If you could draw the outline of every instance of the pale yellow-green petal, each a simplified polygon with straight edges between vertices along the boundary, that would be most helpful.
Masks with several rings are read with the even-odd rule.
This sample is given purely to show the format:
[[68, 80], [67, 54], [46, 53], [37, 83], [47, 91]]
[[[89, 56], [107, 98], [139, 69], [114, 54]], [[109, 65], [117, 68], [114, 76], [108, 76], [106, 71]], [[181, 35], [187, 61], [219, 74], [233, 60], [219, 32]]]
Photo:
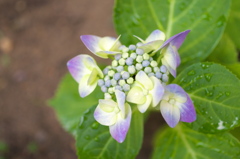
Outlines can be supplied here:
[[117, 107], [117, 103], [110, 99], [105, 99], [103, 100], [99, 100], [99, 105], [98, 106], [104, 111], [109, 113], [114, 111], [116, 108]]
[[127, 100], [129, 102], [137, 104], [144, 104], [142, 103], [146, 102], [146, 98], [143, 93], [143, 89], [137, 86], [135, 86], [131, 88], [127, 95], [126, 101]]
[[138, 108], [141, 113], [147, 112], [146, 111], [149, 107], [152, 101], [152, 96], [151, 95], [147, 95], [146, 97], [146, 101], [142, 104], [137, 105]]
[[82, 98], [87, 96], [88, 95], [93, 92], [97, 85], [97, 82], [94, 83], [90, 85], [88, 83], [89, 77], [90, 75], [88, 74], [86, 75], [80, 80], [79, 85], [79, 91], [80, 95]]
[[91, 85], [98, 81], [99, 77], [98, 79], [98, 73], [96, 69], [94, 68], [89, 76], [89, 78], [87, 84], [90, 85]]
[[121, 44], [119, 40], [121, 36], [121, 34], [115, 41], [114, 43], [110, 49], [110, 51], [117, 51], [118, 53], [119, 50], [119, 46], [120, 48]]
[[136, 77], [136, 81], [142, 84], [142, 85], [145, 89], [149, 90], [153, 89], [153, 84], [151, 80], [146, 74], [145, 72], [141, 71], [137, 73]]

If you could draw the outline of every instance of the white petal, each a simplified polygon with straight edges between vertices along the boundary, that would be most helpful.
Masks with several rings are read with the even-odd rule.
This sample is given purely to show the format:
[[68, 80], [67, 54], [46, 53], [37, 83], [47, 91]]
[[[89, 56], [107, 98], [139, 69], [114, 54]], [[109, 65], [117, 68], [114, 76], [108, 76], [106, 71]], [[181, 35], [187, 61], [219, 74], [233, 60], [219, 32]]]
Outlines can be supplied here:
[[112, 112], [117, 108], [118, 110], [117, 105], [117, 103], [110, 99], [106, 99], [102, 100], [99, 100], [99, 105], [98, 106], [104, 111], [109, 113]]
[[141, 71], [140, 70], [137, 74], [135, 80], [136, 78], [136, 81], [140, 83], [141, 85], [142, 83], [142, 86], [148, 90], [154, 89], [153, 88], [153, 84], [151, 80], [146, 74], [145, 72]]
[[168, 64], [172, 69], [176, 69], [177, 65], [177, 58], [176, 54], [175, 50], [176, 51], [173, 47], [169, 46], [166, 48], [168, 49], [164, 49], [163, 52], [163, 58], [166, 63], [168, 63]]
[[90, 86], [88, 83], [89, 77], [90, 75], [88, 74], [84, 76], [79, 83], [79, 91], [80, 95], [82, 98], [87, 96], [88, 95], [93, 92], [97, 85], [97, 80], [96, 82], [91, 84]]
[[158, 40], [150, 42], [144, 44], [137, 48], [143, 49], [145, 53], [146, 52], [147, 53], [154, 50], [154, 52], [159, 50], [158, 49], [163, 43], [163, 41], [161, 40]]
[[142, 113], [146, 112], [146, 111], [150, 105], [152, 101], [152, 96], [151, 95], [147, 95], [146, 98], [146, 102], [144, 104], [138, 105], [137, 106], [140, 112]]
[[163, 100], [162, 100], [160, 104], [160, 110], [163, 117], [167, 123], [170, 127], [175, 127], [179, 121], [180, 119], [180, 111], [178, 107], [170, 105], [167, 101]]
[[153, 89], [150, 91], [150, 95], [151, 94], [153, 99], [152, 100], [152, 106], [155, 107], [160, 101], [163, 97], [164, 92], [164, 88], [160, 81], [160, 80], [155, 77], [151, 76], [153, 77], [150, 77], [150, 78], [152, 81], [154, 85]]
[[121, 92], [123, 91], [116, 90], [115, 93], [117, 101], [117, 103], [123, 117], [125, 117], [125, 97], [126, 99], [125, 93]]
[[154, 30], [147, 38], [145, 41], [148, 43], [149, 42], [159, 40], [164, 41], [165, 39], [165, 34], [159, 30]]
[[95, 108], [94, 116], [95, 120], [99, 122], [101, 124], [106, 126], [110, 126], [116, 123], [117, 119], [117, 114], [114, 112], [106, 112], [99, 107], [101, 106], [97, 106], [96, 110]]
[[101, 38], [99, 42], [99, 46], [102, 52], [103, 51], [110, 51], [110, 50], [114, 45], [115, 44], [117, 39], [112, 37], [105, 37]]
[[119, 52], [119, 48], [121, 45], [120, 41], [119, 40], [121, 36], [121, 34], [115, 41], [111, 48], [110, 47], [110, 51]]

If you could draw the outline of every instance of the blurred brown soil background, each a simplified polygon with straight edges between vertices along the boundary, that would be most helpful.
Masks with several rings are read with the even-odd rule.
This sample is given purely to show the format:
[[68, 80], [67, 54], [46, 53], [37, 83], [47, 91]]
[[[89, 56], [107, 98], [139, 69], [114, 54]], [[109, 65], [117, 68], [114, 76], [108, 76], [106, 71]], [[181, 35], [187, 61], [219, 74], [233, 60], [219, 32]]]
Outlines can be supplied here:
[[[102, 36], [117, 36], [114, 30], [112, 18], [112, 11], [114, 4], [113, 0], [9, 0], [0, 0], [0, 159], [77, 159], [73, 137], [66, 132], [61, 126], [56, 117], [54, 110], [48, 106], [46, 101], [53, 96], [62, 77], [67, 73], [66, 62], [71, 58], [81, 53], [90, 53], [79, 40], [79, 36], [85, 34], [92, 34]], [[157, 126], [161, 122], [147, 122], [144, 142], [142, 150], [137, 158], [142, 159], [149, 158], [149, 154], [151, 150], [151, 138]], [[150, 120], [154, 121], [161, 120], [159, 112], [157, 115], [153, 115]], [[93, 57], [102, 63], [101, 59]]]

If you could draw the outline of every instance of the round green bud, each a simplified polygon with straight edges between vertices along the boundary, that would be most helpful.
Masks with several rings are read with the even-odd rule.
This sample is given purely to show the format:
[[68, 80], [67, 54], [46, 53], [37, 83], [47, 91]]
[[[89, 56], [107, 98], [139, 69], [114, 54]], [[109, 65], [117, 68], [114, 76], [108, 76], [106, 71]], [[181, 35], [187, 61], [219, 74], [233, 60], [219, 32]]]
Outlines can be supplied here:
[[141, 70], [143, 68], [142, 64], [137, 63], [135, 67], [137, 70]]
[[137, 62], [141, 63], [143, 61], [143, 57], [140, 55], [138, 55], [136, 59]]
[[122, 50], [122, 52], [128, 52], [129, 50], [129, 48], [125, 46]]
[[118, 85], [117, 84], [117, 81], [114, 79], [111, 80], [111, 85], [114, 86]]
[[127, 83], [124, 81], [126, 80], [119, 80], [119, 85], [122, 86]]
[[128, 71], [130, 74], [134, 74], [136, 71], [135, 67], [132, 65], [128, 67]]
[[110, 94], [108, 93], [104, 93], [104, 98], [107, 99], [111, 99], [112, 98]]
[[115, 90], [113, 87], [109, 87], [111, 88], [108, 88], [108, 93], [112, 94], [113, 92], [114, 94]]
[[155, 72], [160, 72], [160, 68], [158, 67], [154, 67], [154, 72], [157, 73]]
[[157, 62], [155, 61], [151, 61], [150, 65], [153, 67], [157, 67]]
[[108, 72], [108, 76], [112, 77], [115, 73], [113, 70], [111, 70]]
[[134, 59], [136, 59], [137, 55], [135, 52], [134, 52], [130, 54], [130, 57]]
[[148, 60], [150, 58], [149, 54], [145, 53], [144, 52], [143, 57], [144, 60]]
[[110, 79], [111, 78], [107, 75], [104, 77], [104, 81], [106, 81]]
[[134, 80], [132, 77], [131, 77], [127, 79], [127, 83], [130, 84], [132, 84]]
[[147, 74], [152, 72], [152, 71], [151, 67], [146, 67], [145, 69], [144, 67], [144, 72], [147, 73]]
[[114, 67], [118, 66], [118, 64], [117, 60], [113, 60], [112, 63], [113, 68]]
[[125, 59], [121, 58], [119, 61], [119, 64], [123, 66], [124, 64], [125, 66]]
[[129, 57], [129, 53], [125, 52], [122, 54], [122, 57], [126, 59], [127, 58]]

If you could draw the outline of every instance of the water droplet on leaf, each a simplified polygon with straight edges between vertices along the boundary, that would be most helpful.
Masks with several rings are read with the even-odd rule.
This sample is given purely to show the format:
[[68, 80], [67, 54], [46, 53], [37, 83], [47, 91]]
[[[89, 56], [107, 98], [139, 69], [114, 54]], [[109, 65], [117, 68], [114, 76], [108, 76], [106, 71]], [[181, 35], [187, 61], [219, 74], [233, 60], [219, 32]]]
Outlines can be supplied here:
[[196, 71], [192, 70], [188, 72], [188, 75], [194, 75], [196, 73], [194, 72]]
[[208, 73], [203, 75], [205, 76], [205, 78], [209, 83], [212, 77], [212, 74]]
[[91, 129], [97, 129], [99, 127], [99, 123], [98, 122], [94, 122], [91, 127], [93, 128]]

